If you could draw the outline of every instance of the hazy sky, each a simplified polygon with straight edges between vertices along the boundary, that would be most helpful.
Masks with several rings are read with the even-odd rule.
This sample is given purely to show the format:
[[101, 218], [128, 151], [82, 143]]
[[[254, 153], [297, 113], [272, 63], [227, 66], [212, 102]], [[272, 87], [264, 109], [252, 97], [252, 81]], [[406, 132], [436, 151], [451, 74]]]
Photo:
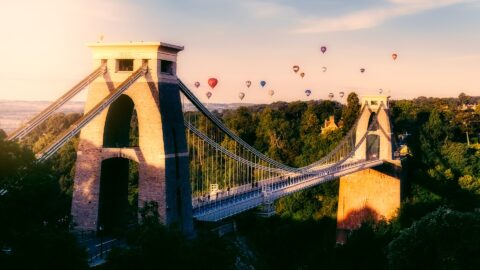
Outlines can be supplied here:
[[[44, 1], [2, 0], [0, 12], [1, 59], [0, 74], [0, 99], [21, 100], [54, 100], [92, 70], [91, 52], [84, 44], [96, 41], [102, 33], [105, 42], [136, 41], [162, 41], [186, 46], [179, 58], [178, 76], [191, 87], [197, 79], [203, 84], [196, 92], [204, 101], [208, 77], [218, 77], [219, 83], [210, 102], [236, 102], [239, 91], [247, 93], [244, 102], [269, 102], [279, 100], [287, 101], [326, 98], [329, 92], [334, 93], [356, 91], [360, 94], [373, 94], [381, 87], [395, 98], [409, 98], [419, 96], [457, 96], [462, 91], [472, 95], [480, 95], [480, 1], [474, 0], [267, 0], [128, 0], [48, 0]], [[292, 68], [297, 63], [307, 75], [302, 79], [293, 73]], [[262, 90], [259, 86], [259, 80], [267, 80], [267, 85]], [[324, 55], [319, 51], [323, 44], [329, 49]], [[307, 99], [304, 89], [312, 89], [312, 95]], [[269, 88], [276, 92], [272, 99], [267, 94]], [[392, 52], [398, 53], [398, 59], [394, 62], [391, 57]], [[254, 83], [248, 90], [245, 85], [247, 79]], [[367, 71], [363, 74], [358, 70], [363, 67]], [[323, 65], [329, 69], [322, 73]]]

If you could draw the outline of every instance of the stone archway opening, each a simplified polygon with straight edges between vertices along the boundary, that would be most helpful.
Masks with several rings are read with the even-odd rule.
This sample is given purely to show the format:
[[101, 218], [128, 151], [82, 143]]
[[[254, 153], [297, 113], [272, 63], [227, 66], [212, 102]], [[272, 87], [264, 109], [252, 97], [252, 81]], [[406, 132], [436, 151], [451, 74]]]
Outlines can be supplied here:
[[102, 226], [103, 231], [108, 234], [114, 234], [123, 231], [130, 226], [138, 224], [138, 182], [139, 178], [138, 167], [138, 163], [124, 158], [111, 158], [103, 161], [101, 165], [100, 188], [98, 223], [98, 227]]
[[[374, 112], [373, 111], [370, 115], [368, 123], [368, 131], [374, 131], [378, 130], [379, 127], [377, 119], [377, 114]], [[373, 125], [372, 123], [373, 121]]]
[[138, 146], [138, 122], [136, 112], [134, 107], [134, 103], [130, 97], [126, 95], [121, 95], [117, 100], [110, 105], [105, 123], [103, 142], [103, 147], [113, 147], [117, 148], [124, 147], [133, 147]]
[[366, 159], [369, 160], [375, 160], [379, 159], [380, 155], [380, 136], [375, 134], [368, 134], [366, 140], [366, 146], [367, 144], [366, 151]]

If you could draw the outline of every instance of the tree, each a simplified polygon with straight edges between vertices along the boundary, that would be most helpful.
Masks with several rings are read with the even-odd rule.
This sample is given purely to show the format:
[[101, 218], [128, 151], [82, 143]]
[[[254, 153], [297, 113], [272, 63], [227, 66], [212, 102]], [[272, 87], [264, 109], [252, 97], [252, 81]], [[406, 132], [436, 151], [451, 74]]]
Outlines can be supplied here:
[[467, 104], [468, 104], [468, 102], [470, 98], [469, 96], [462, 92], [462, 93], [459, 94], [458, 98], [460, 105]]
[[140, 226], [137, 227], [128, 232], [127, 243], [128, 241], [128, 248], [116, 248], [109, 254], [108, 261], [103, 269], [155, 269], [159, 268], [164, 269], [233, 269], [235, 258], [232, 248], [223, 240], [212, 234], [201, 232], [195, 239], [191, 240], [186, 239], [175, 227], [166, 227], [160, 223], [157, 209], [158, 205], [154, 202], [148, 202], [140, 211], [142, 219]]
[[347, 100], [347, 104], [346, 108], [344, 108], [342, 115], [344, 126], [344, 130], [349, 130], [353, 125], [358, 117], [359, 112], [361, 107], [358, 96], [355, 92], [352, 92], [348, 95]]
[[480, 217], [480, 213], [465, 213], [451, 210], [444, 208], [439, 209], [425, 216], [408, 228], [403, 230], [387, 247], [387, 256], [389, 269], [480, 269], [480, 258], [478, 255], [480, 251]]
[[2, 129], [0, 129], [0, 141], [5, 139], [7, 136], [6, 132]]
[[23, 147], [13, 142], [0, 141], [0, 190], [4, 191], [0, 194], [0, 216], [4, 217], [0, 223], [0, 247], [10, 249], [11, 253], [7, 256], [0, 252], [0, 264], [3, 269], [83, 269], [87, 268], [84, 251], [77, 244], [75, 238], [68, 231], [70, 223], [69, 212], [70, 198], [60, 191], [58, 181], [50, 167], [36, 162], [32, 152], [27, 147]]

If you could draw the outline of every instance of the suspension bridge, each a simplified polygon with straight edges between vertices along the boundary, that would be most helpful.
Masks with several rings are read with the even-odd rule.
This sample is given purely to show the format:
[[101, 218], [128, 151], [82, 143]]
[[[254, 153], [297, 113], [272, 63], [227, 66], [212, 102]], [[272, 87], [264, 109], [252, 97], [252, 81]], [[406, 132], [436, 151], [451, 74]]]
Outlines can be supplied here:
[[[8, 136], [8, 140], [21, 140], [42, 123], [58, 109], [88, 86], [88, 95], [84, 113], [79, 119], [36, 155], [39, 162], [44, 162], [73, 137], [80, 134], [75, 173], [72, 215], [78, 230], [97, 230], [108, 211], [101, 209], [113, 203], [101, 198], [109, 187], [102, 185], [107, 160], [126, 159], [138, 163], [138, 205], [151, 201], [157, 202], [160, 217], [165, 224], [177, 223], [186, 233], [193, 230], [193, 219], [204, 221], [218, 221], [260, 206], [272, 210], [272, 203], [282, 197], [348, 175], [373, 168], [392, 160], [392, 136], [388, 112], [388, 96], [372, 96], [363, 98], [358, 119], [342, 140], [322, 159], [304, 167], [295, 168], [281, 163], [265, 155], [247, 143], [230, 129], [196, 97], [192, 91], [176, 76], [177, 54], [183, 47], [165, 43], [141, 42], [142, 43], [91, 44], [95, 66], [94, 71], [41, 112]], [[138, 119], [138, 145], [132, 145], [129, 140], [132, 114]]]

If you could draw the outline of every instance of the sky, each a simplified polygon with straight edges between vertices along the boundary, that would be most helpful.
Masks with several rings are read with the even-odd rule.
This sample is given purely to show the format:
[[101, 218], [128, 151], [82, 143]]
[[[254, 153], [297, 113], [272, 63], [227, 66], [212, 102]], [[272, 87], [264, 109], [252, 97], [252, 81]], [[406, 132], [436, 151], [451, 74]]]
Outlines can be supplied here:
[[[420, 96], [455, 97], [462, 92], [472, 95], [480, 95], [480, 0], [241, 0], [50, 0], [46, 1], [24, 0], [3, 0], [0, 12], [0, 79], [0, 100], [54, 100], [93, 70], [91, 52], [85, 44], [98, 41], [103, 34], [103, 42], [158, 41], [186, 46], [179, 55], [177, 76], [192, 88], [195, 81], [202, 83], [198, 89], [191, 89], [204, 101], [208, 101], [204, 94], [209, 90], [214, 93], [209, 102], [239, 102], [238, 93], [245, 92], [244, 103], [265, 103], [280, 101], [326, 99], [331, 92], [341, 101], [338, 93], [354, 91], [361, 95], [377, 94], [379, 89], [396, 99], [411, 98]], [[214, 90], [208, 89], [207, 81], [212, 76], [220, 81]], [[298, 65], [306, 75], [303, 79], [292, 71], [292, 65]], [[259, 85], [260, 79], [268, 82], [263, 89]], [[250, 89], [245, 86], [245, 80], [253, 81]], [[309, 88], [313, 94], [308, 97], [303, 93]], [[391, 58], [392, 53], [399, 54], [396, 62]], [[321, 46], [328, 47], [324, 55], [320, 50]], [[268, 96], [268, 90], [275, 90], [274, 96]], [[77, 100], [83, 99], [86, 95], [80, 95]], [[365, 73], [360, 73], [360, 68], [365, 68]]]

